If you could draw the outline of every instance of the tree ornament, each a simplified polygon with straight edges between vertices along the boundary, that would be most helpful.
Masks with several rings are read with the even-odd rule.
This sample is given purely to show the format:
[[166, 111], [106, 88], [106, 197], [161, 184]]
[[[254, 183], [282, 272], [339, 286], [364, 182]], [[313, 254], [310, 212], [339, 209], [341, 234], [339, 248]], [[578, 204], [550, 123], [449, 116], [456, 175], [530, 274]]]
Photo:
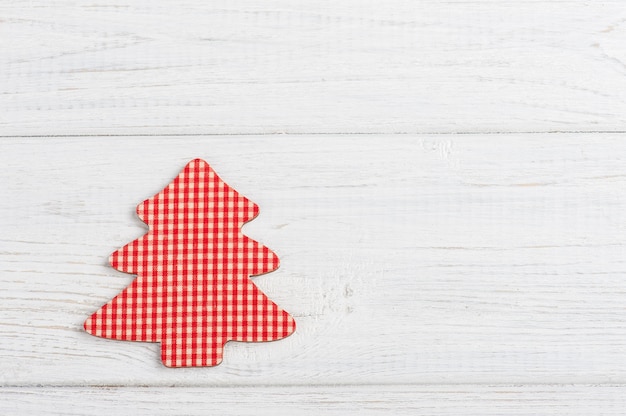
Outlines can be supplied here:
[[224, 344], [230, 340], [255, 342], [276, 340], [286, 337], [295, 331], [295, 320], [268, 298], [252, 281], [249, 277], [277, 270], [279, 263], [278, 257], [266, 247], [242, 234], [241, 226], [258, 215], [258, 206], [224, 183], [205, 161], [196, 158], [162, 191], [137, 206], [137, 214], [150, 228], [148, 233], [113, 253], [110, 258], [111, 265], [117, 270], [137, 275], [136, 279], [123, 291], [85, 321], [84, 328], [89, 334], [110, 339], [161, 343], [161, 357], [163, 364], [169, 367], [214, 366], [222, 361]]

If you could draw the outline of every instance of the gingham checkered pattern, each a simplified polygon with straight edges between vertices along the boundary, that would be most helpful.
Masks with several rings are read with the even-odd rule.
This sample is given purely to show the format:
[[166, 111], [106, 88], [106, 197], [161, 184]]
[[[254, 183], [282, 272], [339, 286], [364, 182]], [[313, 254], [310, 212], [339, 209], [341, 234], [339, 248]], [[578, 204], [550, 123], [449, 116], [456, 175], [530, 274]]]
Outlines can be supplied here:
[[211, 366], [221, 363], [224, 345], [228, 340], [245, 341], [269, 341], [284, 338], [295, 331], [295, 322], [289, 314], [281, 309], [254, 285], [248, 277], [276, 270], [279, 264], [278, 258], [272, 251], [241, 233], [240, 227], [258, 214], [258, 206], [239, 194], [220, 179], [205, 161], [197, 159], [190, 162], [172, 183], [159, 193], [136, 207], [139, 217], [150, 226], [150, 232], [111, 254], [110, 262], [115, 269], [138, 275], [131, 285], [87, 319], [84, 326], [87, 332], [97, 336], [119, 340], [161, 342], [161, 360], [168, 367]]

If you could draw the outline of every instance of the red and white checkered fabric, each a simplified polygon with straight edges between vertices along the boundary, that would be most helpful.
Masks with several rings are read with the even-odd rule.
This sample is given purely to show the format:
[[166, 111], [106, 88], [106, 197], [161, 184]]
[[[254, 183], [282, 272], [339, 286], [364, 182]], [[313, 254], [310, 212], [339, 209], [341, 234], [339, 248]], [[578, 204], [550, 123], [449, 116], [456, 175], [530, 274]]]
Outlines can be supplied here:
[[169, 367], [212, 366], [221, 363], [224, 345], [228, 340], [245, 341], [270, 341], [284, 338], [295, 331], [295, 321], [288, 313], [281, 309], [254, 285], [249, 277], [278, 269], [279, 260], [272, 251], [241, 233], [240, 227], [259, 213], [258, 206], [241, 195], [221, 180], [205, 161], [197, 159], [190, 162], [172, 183], [159, 193], [136, 207], [138, 216], [151, 227], [147, 234], [111, 254], [110, 262], [115, 269], [138, 276], [126, 289], [86, 320], [84, 327], [89, 334], [118, 340], [160, 342], [162, 362]]

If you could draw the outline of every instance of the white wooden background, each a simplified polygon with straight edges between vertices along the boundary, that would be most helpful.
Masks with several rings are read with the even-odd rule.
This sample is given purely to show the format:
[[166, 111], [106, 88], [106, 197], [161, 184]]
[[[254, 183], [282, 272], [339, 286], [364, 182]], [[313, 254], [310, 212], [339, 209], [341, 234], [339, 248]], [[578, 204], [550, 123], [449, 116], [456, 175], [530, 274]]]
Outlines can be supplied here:
[[[147, 415], [230, 414], [559, 415], [626, 414], [626, 5], [623, 1], [493, 0], [454, 1], [382, 0], [155, 1], [148, 0], [52, 1], [0, 0], [0, 414], [120, 414]], [[224, 363], [215, 368], [167, 369], [160, 364], [157, 344], [108, 341], [85, 334], [81, 322], [133, 279], [107, 266], [107, 255], [147, 230], [134, 213], [135, 205], [164, 187], [191, 158], [205, 158], [227, 182], [260, 205], [261, 215], [243, 230], [280, 254], [281, 268], [254, 281], [297, 319], [298, 331], [276, 343], [228, 343]]]

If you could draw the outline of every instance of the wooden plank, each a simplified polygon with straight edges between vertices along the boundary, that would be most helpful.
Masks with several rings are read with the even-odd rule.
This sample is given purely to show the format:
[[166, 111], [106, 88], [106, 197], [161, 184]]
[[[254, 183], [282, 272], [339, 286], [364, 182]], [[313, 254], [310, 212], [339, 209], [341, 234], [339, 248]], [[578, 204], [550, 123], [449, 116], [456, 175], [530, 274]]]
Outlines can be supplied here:
[[581, 415], [621, 415], [626, 405], [626, 385], [549, 385], [529, 386], [519, 385], [497, 386], [463, 385], [417, 386], [277, 386], [190, 388], [87, 387], [63, 388], [48, 387], [34, 388], [0, 388], [0, 411], [7, 414], [82, 415], [132, 414], [137, 415], [191, 415], [222, 414], [255, 415], [317, 415], [321, 413], [326, 415], [377, 414], [412, 415], [420, 414], [456, 416], [460, 414], [471, 416], [508, 415]]
[[499, 1], [373, 0], [315, 1], [191, 0], [171, 2], [144, 0], [109, 0], [92, 4], [79, 4], [59, 0], [27, 2], [15, 0], [0, 4], [0, 69], [0, 135], [217, 133], [412, 132], [583, 131], [626, 131], [626, 49], [622, 46], [626, 33], [626, 11], [622, 1]]
[[[0, 385], [243, 385], [306, 383], [626, 383], [626, 272], [625, 268], [626, 180], [626, 134], [608, 134], [599, 139], [589, 134], [545, 135], [469, 136], [279, 136], [188, 138], [96, 138], [18, 139], [0, 142], [0, 230]], [[134, 214], [135, 205], [160, 190], [193, 157], [205, 158], [227, 182], [261, 206], [261, 216], [245, 226], [244, 231], [274, 250], [281, 257], [281, 269], [254, 280], [273, 299], [297, 318], [298, 330], [292, 337], [273, 343], [228, 343], [223, 365], [209, 369], [166, 369], [160, 364], [157, 344], [110, 341], [90, 336], [81, 329], [84, 319], [128, 284], [133, 277], [115, 271], [105, 263], [109, 253], [145, 232], [146, 228]]]

